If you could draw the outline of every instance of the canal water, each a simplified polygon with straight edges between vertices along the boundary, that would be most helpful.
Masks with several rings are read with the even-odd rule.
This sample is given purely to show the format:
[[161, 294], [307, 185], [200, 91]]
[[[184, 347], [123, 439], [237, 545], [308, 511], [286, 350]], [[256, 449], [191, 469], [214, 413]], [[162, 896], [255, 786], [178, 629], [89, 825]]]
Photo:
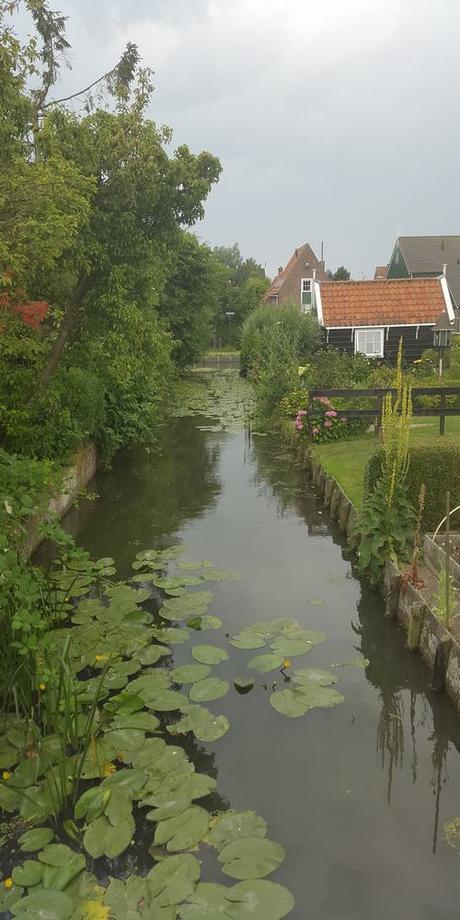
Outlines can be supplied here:
[[[216, 743], [194, 745], [197, 768], [216, 777], [222, 807], [254, 810], [267, 820], [269, 837], [285, 846], [286, 861], [270, 878], [287, 886], [297, 899], [291, 920], [457, 920], [460, 900], [460, 856], [445, 843], [443, 826], [460, 814], [460, 720], [445, 697], [432, 693], [420, 658], [405, 650], [402, 635], [395, 624], [384, 620], [381, 596], [356, 577], [345, 545], [299, 463], [278, 439], [249, 433], [237, 425], [223, 427], [216, 418], [176, 417], [164, 432], [157, 451], [138, 450], [119, 455], [111, 471], [98, 476], [92, 484], [99, 500], [82, 502], [66, 519], [78, 542], [97, 556], [114, 556], [120, 577], [130, 577], [132, 560], [138, 551], [182, 542], [188, 546], [186, 559], [211, 559], [219, 569], [239, 571], [242, 580], [211, 585], [215, 598], [209, 611], [223, 618], [222, 629], [202, 635], [200, 641], [226, 645], [227, 637], [253, 621], [293, 616], [307, 628], [325, 632], [328, 638], [295, 664], [333, 669], [346, 702], [332, 709], [314, 709], [301, 718], [291, 719], [278, 714], [269, 704], [274, 672], [258, 679], [256, 688], [243, 697], [233, 690], [223, 699], [206, 705], [231, 719], [230, 731]], [[252, 652], [233, 650], [230, 662], [223, 662], [220, 677], [250, 676], [245, 664]], [[175, 664], [191, 663], [188, 644], [173, 647]], [[223, 877], [210, 866], [203, 879], [222, 883]]]

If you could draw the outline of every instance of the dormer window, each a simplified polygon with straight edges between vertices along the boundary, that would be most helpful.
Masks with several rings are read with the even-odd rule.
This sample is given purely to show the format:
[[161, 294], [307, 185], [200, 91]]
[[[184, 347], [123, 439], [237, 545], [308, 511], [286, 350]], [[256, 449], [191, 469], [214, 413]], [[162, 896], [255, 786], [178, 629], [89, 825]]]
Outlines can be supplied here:
[[312, 304], [312, 278], [303, 278], [301, 281], [301, 305], [306, 309], [311, 308]]

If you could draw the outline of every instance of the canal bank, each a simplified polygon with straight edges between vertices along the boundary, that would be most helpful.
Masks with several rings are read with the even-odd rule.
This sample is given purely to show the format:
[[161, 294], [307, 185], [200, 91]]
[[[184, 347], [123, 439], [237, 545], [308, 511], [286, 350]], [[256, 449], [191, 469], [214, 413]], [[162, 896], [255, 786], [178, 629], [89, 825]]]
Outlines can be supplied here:
[[[326, 632], [327, 639], [294, 664], [331, 670], [339, 677], [336, 687], [346, 700], [334, 709], [313, 709], [300, 719], [285, 719], [268, 704], [272, 680], [279, 680], [278, 673], [258, 678], [256, 688], [243, 698], [233, 691], [210, 707], [231, 719], [230, 731], [216, 743], [199, 744], [194, 751], [198, 769], [216, 776], [220, 795], [232, 809], [253, 809], [266, 818], [270, 836], [284, 846], [287, 859], [271, 878], [287, 886], [295, 896], [294, 920], [310, 917], [321, 920], [388, 920], [396, 915], [412, 920], [453, 920], [459, 911], [458, 855], [443, 840], [443, 825], [458, 813], [460, 728], [449, 701], [432, 692], [422, 661], [405, 649], [402, 631], [385, 618], [382, 597], [354, 575], [343, 536], [317, 496], [302, 463], [280, 439], [247, 434], [239, 423], [200, 413], [196, 403], [193, 416], [177, 417], [164, 433], [158, 454], [139, 450], [118, 456], [111, 471], [97, 476], [90, 486], [100, 497], [97, 503], [82, 502], [67, 519], [79, 542], [97, 556], [114, 556], [120, 576], [128, 577], [134, 554], [145, 549], [184, 542], [192, 558], [214, 561], [217, 568], [241, 572], [241, 581], [213, 585], [214, 599], [210, 612], [223, 618], [224, 626], [201, 641], [221, 644], [249, 623], [274, 617], [295, 617], [305, 628]], [[236, 663], [228, 666], [228, 679], [249, 674], [248, 657], [257, 653], [236, 650]], [[174, 646], [174, 665], [190, 661], [188, 647]], [[207, 880], [218, 881], [211, 864]]]

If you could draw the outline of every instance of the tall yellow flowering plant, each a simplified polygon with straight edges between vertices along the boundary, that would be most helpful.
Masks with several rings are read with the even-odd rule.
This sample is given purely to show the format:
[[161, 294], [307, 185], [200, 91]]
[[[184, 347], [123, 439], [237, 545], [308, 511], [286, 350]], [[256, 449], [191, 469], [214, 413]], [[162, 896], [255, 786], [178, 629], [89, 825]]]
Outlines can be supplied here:
[[378, 583], [382, 577], [385, 561], [389, 559], [395, 562], [410, 558], [415, 522], [415, 513], [407, 497], [406, 482], [409, 465], [409, 443], [412, 414], [411, 387], [404, 380], [402, 369], [402, 342], [400, 342], [394, 385], [395, 393], [388, 393], [383, 401], [381, 424], [381, 473], [374, 486], [365, 496], [358, 524], [359, 547], [358, 552], [358, 562], [360, 570], [368, 575], [373, 583]]

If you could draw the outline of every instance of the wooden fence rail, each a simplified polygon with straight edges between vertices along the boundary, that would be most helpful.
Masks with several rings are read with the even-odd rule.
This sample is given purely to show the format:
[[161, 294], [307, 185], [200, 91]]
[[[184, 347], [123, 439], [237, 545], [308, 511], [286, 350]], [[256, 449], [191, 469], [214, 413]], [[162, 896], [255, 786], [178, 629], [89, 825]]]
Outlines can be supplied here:
[[[397, 390], [388, 386], [387, 388], [350, 389], [328, 389], [314, 388], [310, 390], [307, 411], [307, 422], [310, 430], [313, 415], [325, 414], [327, 408], [320, 407], [317, 402], [315, 407], [313, 403], [323, 396], [328, 399], [337, 398], [350, 400], [357, 399], [368, 399], [372, 398], [376, 400], [375, 406], [366, 408], [341, 407], [340, 413], [350, 418], [360, 418], [364, 417], [375, 418], [377, 430], [380, 421], [384, 397], [389, 393], [396, 395]], [[446, 401], [449, 396], [460, 397], [460, 386], [440, 387], [412, 387], [413, 416], [439, 417], [439, 435], [445, 435], [445, 420], [447, 416], [460, 416], [460, 400], [458, 406], [448, 406]], [[439, 406], [417, 406], [416, 401], [419, 396], [439, 397]]]

